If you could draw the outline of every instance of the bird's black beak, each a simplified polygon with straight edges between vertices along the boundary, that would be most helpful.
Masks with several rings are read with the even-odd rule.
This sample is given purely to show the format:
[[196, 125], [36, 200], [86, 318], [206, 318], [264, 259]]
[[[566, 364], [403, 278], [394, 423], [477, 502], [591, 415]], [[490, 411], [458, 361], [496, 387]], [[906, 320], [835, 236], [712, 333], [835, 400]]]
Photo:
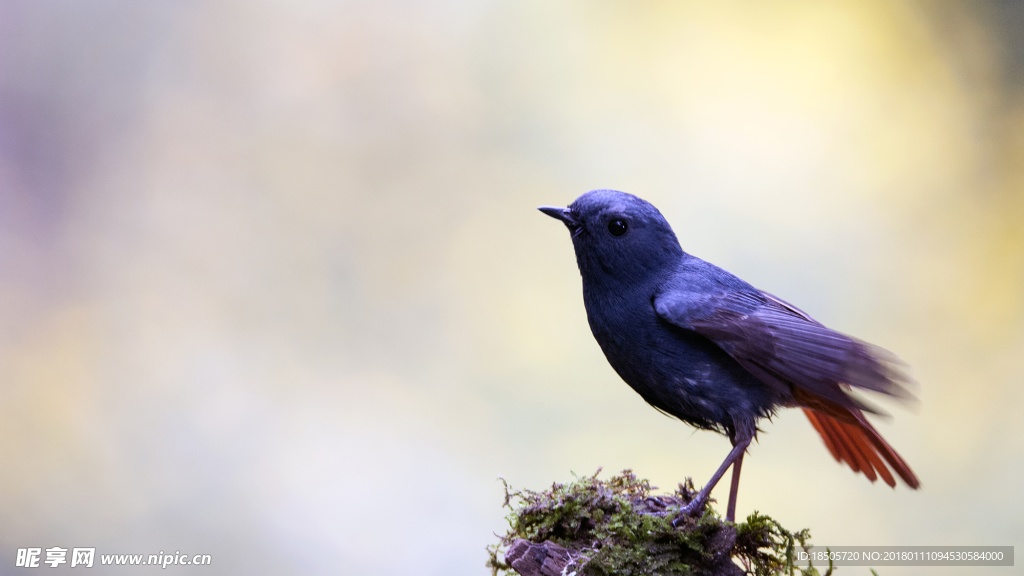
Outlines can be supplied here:
[[555, 218], [561, 221], [574, 233], [580, 228], [579, 222], [572, 218], [569, 208], [556, 207], [550, 206], [542, 206], [537, 208], [550, 217]]
[[570, 231], [572, 236], [575, 238], [582, 228], [581, 224], [576, 220], [572, 216], [569, 208], [556, 207], [550, 206], [542, 206], [537, 208], [547, 215], [562, 221]]

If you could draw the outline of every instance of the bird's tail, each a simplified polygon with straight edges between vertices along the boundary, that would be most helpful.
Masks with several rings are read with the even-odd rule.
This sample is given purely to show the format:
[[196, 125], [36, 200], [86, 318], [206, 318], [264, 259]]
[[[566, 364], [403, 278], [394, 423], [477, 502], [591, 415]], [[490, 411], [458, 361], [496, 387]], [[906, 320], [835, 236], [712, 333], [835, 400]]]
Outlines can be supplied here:
[[845, 462], [856, 472], [862, 472], [873, 483], [879, 475], [891, 487], [895, 487], [895, 481], [886, 463], [892, 468], [909, 487], [917, 489], [920, 483], [914, 473], [899, 455], [880, 435], [859, 410], [844, 407], [826, 400], [822, 403], [816, 402], [814, 408], [802, 407], [811, 423], [823, 439], [826, 446], [836, 460], [840, 462]]

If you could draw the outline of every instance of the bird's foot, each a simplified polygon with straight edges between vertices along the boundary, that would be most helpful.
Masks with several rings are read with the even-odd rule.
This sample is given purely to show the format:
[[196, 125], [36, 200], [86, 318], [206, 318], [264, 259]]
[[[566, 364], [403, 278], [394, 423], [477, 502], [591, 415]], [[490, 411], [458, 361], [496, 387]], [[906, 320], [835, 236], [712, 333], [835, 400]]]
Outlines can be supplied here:
[[672, 522], [672, 527], [677, 527], [677, 523], [687, 516], [697, 516], [701, 515], [707, 502], [707, 498], [696, 498], [679, 510], [676, 517]]

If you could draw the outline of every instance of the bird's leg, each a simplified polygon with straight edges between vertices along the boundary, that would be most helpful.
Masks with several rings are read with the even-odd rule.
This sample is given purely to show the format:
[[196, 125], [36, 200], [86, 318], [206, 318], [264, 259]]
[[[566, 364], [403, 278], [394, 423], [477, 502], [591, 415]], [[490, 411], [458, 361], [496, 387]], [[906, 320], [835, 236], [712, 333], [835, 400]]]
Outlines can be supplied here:
[[744, 452], [741, 452], [735, 460], [732, 469], [732, 476], [729, 500], [727, 510], [726, 521], [731, 522], [735, 522], [735, 513], [737, 498], [739, 481]]
[[[691, 502], [680, 510], [680, 517], [684, 515], [695, 515], [701, 512], [711, 492], [728, 468], [743, 454], [752, 439], [748, 437], [743, 439], [739, 439], [729, 454], [715, 473], [708, 482]], [[738, 475], [736, 473], [734, 483], [738, 485]], [[673, 526], [679, 520], [678, 516], [673, 522]]]

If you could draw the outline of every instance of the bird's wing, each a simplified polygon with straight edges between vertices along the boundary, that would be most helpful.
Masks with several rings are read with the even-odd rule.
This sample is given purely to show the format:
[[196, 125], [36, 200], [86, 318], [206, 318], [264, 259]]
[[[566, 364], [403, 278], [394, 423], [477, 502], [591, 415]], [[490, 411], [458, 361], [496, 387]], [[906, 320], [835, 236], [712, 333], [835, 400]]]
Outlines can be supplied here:
[[680, 289], [664, 290], [655, 296], [653, 303], [660, 317], [676, 326], [699, 333], [714, 342], [756, 377], [785, 394], [793, 394], [795, 387], [845, 407], [882, 412], [845, 392], [851, 387], [871, 390], [903, 398], [914, 398], [902, 385], [910, 380], [901, 372], [899, 359], [887, 351], [825, 327], [803, 312], [782, 300], [764, 292], [723, 289], [718, 293], [696, 295]]

